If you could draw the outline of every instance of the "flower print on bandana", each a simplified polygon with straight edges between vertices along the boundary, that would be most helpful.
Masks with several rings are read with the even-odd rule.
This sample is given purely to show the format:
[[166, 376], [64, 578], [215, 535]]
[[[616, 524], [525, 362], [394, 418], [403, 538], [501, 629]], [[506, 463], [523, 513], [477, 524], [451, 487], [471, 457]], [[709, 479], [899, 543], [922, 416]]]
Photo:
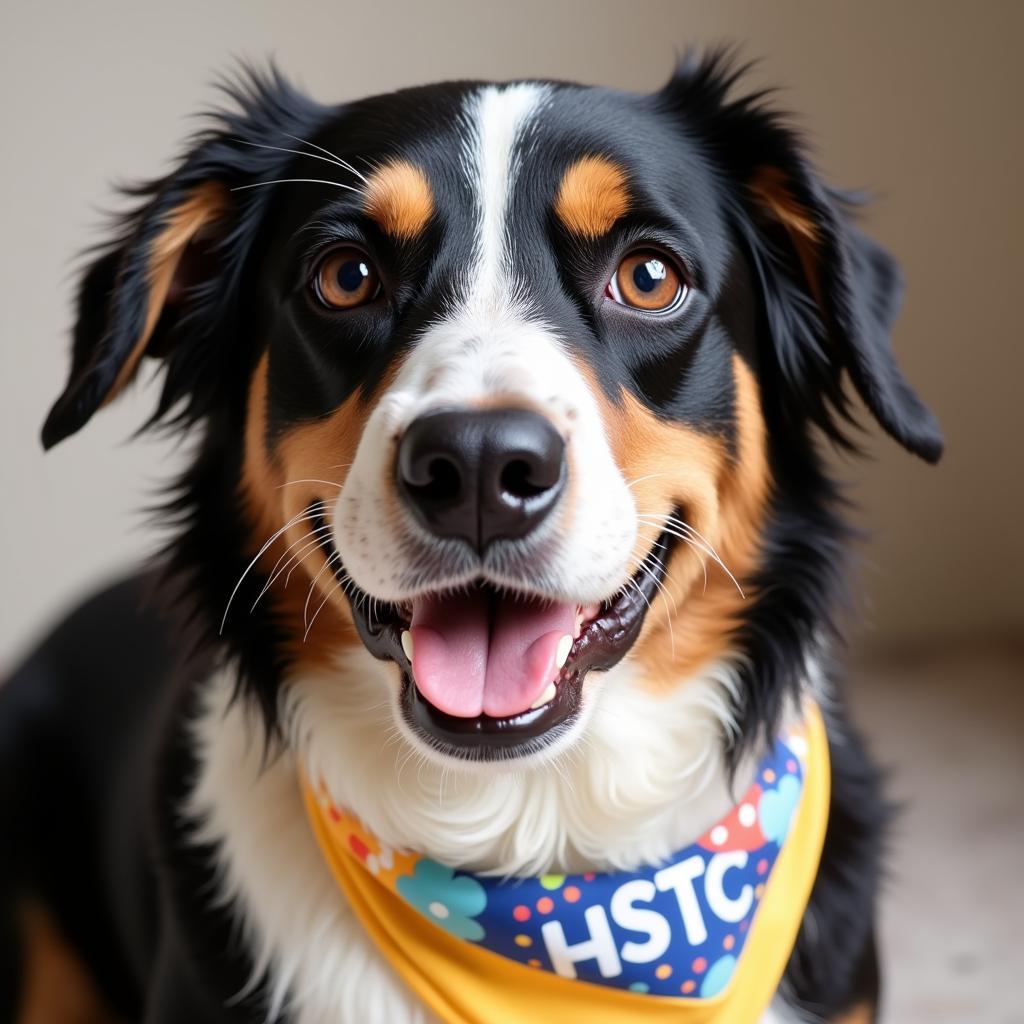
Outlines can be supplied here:
[[784, 731], [764, 754], [745, 794], [730, 810], [693, 843], [661, 863], [633, 871], [550, 874], [534, 878], [496, 878], [457, 871], [415, 853], [385, 847], [357, 821], [334, 806], [324, 791], [319, 798], [341, 849], [419, 915], [450, 934], [524, 966], [572, 979], [650, 995], [709, 1000], [724, 994], [734, 976], [779, 855], [796, 818], [803, 792], [809, 751], [805, 723]]
[[484, 888], [473, 878], [466, 875], [456, 875], [453, 870], [429, 859], [421, 859], [415, 866], [412, 876], [400, 876], [396, 881], [397, 892], [411, 905], [431, 921], [460, 938], [476, 942], [483, 940], [485, 933], [483, 928], [475, 919], [486, 909], [487, 897]]
[[779, 780], [776, 790], [765, 792], [760, 802], [759, 815], [761, 829], [768, 840], [781, 843], [787, 833], [801, 793], [800, 780], [794, 774], [787, 774]]

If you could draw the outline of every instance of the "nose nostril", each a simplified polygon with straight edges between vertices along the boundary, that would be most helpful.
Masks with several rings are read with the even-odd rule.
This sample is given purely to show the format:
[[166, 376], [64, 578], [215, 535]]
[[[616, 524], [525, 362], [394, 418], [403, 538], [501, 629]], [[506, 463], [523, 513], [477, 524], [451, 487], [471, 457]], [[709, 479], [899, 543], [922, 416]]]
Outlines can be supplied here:
[[461, 475], [458, 468], [451, 460], [441, 457], [435, 457], [427, 464], [427, 480], [422, 483], [409, 484], [410, 489], [427, 501], [445, 501], [457, 498], [461, 490]]
[[500, 486], [503, 493], [514, 498], [527, 499], [543, 494], [550, 487], [534, 482], [533, 469], [528, 461], [524, 459], [516, 459], [509, 462], [502, 470], [500, 477]]

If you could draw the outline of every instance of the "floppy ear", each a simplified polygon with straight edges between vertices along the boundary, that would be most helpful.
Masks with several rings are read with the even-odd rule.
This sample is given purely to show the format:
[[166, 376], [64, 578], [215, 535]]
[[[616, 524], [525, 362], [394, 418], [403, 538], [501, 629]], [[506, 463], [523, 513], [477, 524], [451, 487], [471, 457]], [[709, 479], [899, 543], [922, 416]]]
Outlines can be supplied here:
[[785, 388], [808, 416], [839, 441], [848, 444], [838, 418], [851, 418], [841, 379], [844, 372], [879, 424], [904, 447], [930, 462], [938, 461], [944, 444], [938, 423], [905, 380], [892, 352], [889, 333], [900, 307], [902, 284], [899, 270], [890, 256], [855, 227], [851, 214], [852, 201], [822, 185], [808, 162], [796, 135], [764, 103], [763, 93], [728, 101], [726, 95], [743, 71], [730, 69], [728, 55], [719, 52], [702, 61], [686, 57], [662, 95], [683, 118], [691, 120], [710, 142], [711, 154], [739, 187], [731, 214], [759, 279], [774, 356]]
[[[764, 163], [754, 171], [747, 188], [762, 222], [766, 222], [769, 234], [781, 232], [796, 258], [798, 282], [809, 292], [820, 315], [820, 343], [826, 357], [837, 361], [846, 371], [860, 397], [885, 431], [911, 452], [934, 464], [942, 454], [943, 440], [938, 423], [907, 382], [894, 357], [889, 334], [901, 306], [902, 280], [898, 267], [889, 254], [863, 234], [852, 223], [841, 196], [827, 191], [801, 159], [785, 167]], [[833, 404], [845, 414], [842, 392], [830, 394]], [[766, 281], [766, 287], [776, 289], [772, 300], [779, 302], [779, 282]], [[786, 273], [786, 261], [776, 259], [776, 272]], [[815, 338], [804, 338], [804, 344], [817, 342]], [[782, 346], [793, 339], [777, 339]], [[766, 263], [762, 249], [762, 271]]]
[[191, 421], [202, 415], [216, 386], [218, 363], [223, 356], [238, 280], [272, 190], [260, 188], [232, 193], [233, 188], [284, 176], [285, 165], [294, 158], [295, 138], [311, 138], [327, 110], [300, 94], [273, 67], [265, 74], [243, 70], [238, 83], [221, 85], [239, 110], [214, 114], [214, 127], [197, 137], [190, 152], [170, 176], [130, 191], [142, 203], [123, 219], [121, 232], [86, 269], [80, 284], [70, 372], [66, 387], [49, 413], [42, 430], [42, 443], [47, 449], [81, 428], [101, 406], [113, 399], [136, 374], [144, 355], [162, 357], [166, 371], [161, 399], [153, 423], [185, 398], [181, 419]]
[[144, 353], [158, 354], [172, 332], [184, 305], [188, 288], [200, 282], [194, 277], [202, 260], [203, 247], [211, 245], [215, 232], [226, 232], [225, 220], [229, 207], [229, 194], [225, 185], [207, 180], [180, 194], [170, 186], [139, 218], [136, 229], [123, 245], [97, 259], [84, 274], [78, 293], [78, 316], [73, 336], [72, 365], [66, 388], [49, 413], [41, 435], [46, 449], [81, 428], [100, 406], [113, 399], [136, 373]]

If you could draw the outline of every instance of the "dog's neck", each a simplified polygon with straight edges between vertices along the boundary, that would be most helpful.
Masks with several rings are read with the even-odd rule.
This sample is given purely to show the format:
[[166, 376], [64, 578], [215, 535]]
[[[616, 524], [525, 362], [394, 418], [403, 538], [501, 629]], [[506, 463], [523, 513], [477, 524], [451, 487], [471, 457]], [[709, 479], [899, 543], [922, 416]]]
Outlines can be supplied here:
[[291, 679], [284, 695], [287, 749], [268, 759], [256, 710], [235, 699], [233, 673], [220, 670], [204, 685], [193, 733], [199, 775], [183, 812], [197, 841], [215, 849], [219, 897], [234, 907], [249, 936], [254, 986], [265, 976], [270, 1017], [288, 1003], [298, 1024], [367, 1019], [432, 1024], [434, 1020], [380, 956], [343, 900], [313, 834], [302, 797], [299, 764], [329, 785], [334, 801], [355, 813], [387, 845], [410, 848], [439, 861], [485, 873], [510, 874], [612, 869], [654, 863], [698, 838], [744, 791], [753, 765], [742, 765], [730, 784], [723, 744], [729, 728], [731, 672], [719, 666], [659, 697], [645, 694], [626, 664], [598, 682], [607, 687], [580, 746], [552, 763], [521, 772], [483, 764], [473, 773], [436, 766], [396, 733], [386, 686], [396, 686], [385, 667], [360, 653], [335, 674]]
[[610, 870], [654, 863], [695, 839], [727, 811], [749, 780], [754, 761], [745, 762], [731, 775], [723, 751], [731, 727], [733, 674], [723, 662], [660, 697], [646, 692], [627, 663], [601, 678], [599, 699], [591, 703], [586, 731], [576, 747], [545, 762], [517, 768], [490, 763], [446, 768], [415, 748], [393, 723], [393, 666], [385, 666], [361, 652], [348, 657], [337, 677], [305, 676], [290, 680], [283, 702], [289, 749], [311, 775], [324, 782], [336, 803], [359, 817], [382, 841], [394, 847], [415, 850], [445, 864], [500, 875], [528, 875], [552, 871]]

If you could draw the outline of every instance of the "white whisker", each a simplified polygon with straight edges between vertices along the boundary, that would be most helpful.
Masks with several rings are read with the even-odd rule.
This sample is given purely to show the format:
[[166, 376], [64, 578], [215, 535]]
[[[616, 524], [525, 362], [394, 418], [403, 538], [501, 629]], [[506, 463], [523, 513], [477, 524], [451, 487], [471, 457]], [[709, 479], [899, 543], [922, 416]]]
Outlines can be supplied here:
[[[251, 613], [265, 594], [292, 560], [288, 555], [296, 546], [303, 544], [324, 527], [320, 527], [315, 530], [306, 532], [286, 547], [285, 551], [280, 555], [262, 589], [250, 609]], [[283, 567], [282, 564], [287, 558], [287, 562]]]
[[300, 511], [271, 536], [263, 545], [240, 576], [228, 600], [218, 633], [223, 633], [224, 626], [232, 603], [238, 591], [248, 574], [263, 555], [276, 540], [280, 536], [298, 522], [315, 519], [319, 513], [318, 508], [321, 512], [326, 508], [327, 502], [318, 502]]
[[304, 634], [303, 643], [306, 640], [317, 618], [324, 607], [333, 596], [339, 589], [343, 589], [345, 583], [351, 579], [347, 573], [343, 573], [341, 578], [335, 580], [334, 584], [327, 590], [323, 599], [315, 611]]
[[631, 489], [641, 482], [651, 479], [667, 476], [669, 474], [663, 473], [653, 473], [655, 474], [650, 474], [637, 478], [626, 483], [626, 488]]
[[673, 661], [675, 660], [675, 647], [672, 614], [678, 612], [678, 608], [674, 598], [657, 577], [655, 573], [645, 565], [644, 561], [632, 555], [640, 571], [647, 576], [672, 604], [671, 613], [666, 601], [665, 608], [665, 616], [670, 636], [670, 645]]
[[350, 163], [324, 147], [286, 132], [282, 132], [286, 137], [314, 149], [330, 157], [340, 166], [348, 170], [365, 183], [369, 184], [368, 179]]
[[647, 597], [634, 579], [631, 577], [627, 580], [627, 584], [631, 585], [637, 592], [649, 610], [651, 607], [649, 599]]
[[[694, 547], [705, 552], [723, 571], [729, 578], [741, 596], [745, 599], [746, 595], [737, 579], [715, 550], [694, 528], [672, 516], [675, 524], [663, 526], [663, 532], [685, 541]], [[666, 517], [641, 516], [637, 519], [645, 524], [658, 527], [665, 523]]]
[[303, 620], [306, 631], [304, 637], [304, 642], [310, 627], [308, 619], [309, 606], [315, 587], [323, 573], [329, 569], [334, 564], [340, 560], [340, 555], [336, 550], [329, 558], [325, 560], [324, 564], [313, 578], [311, 582], [304, 606], [303, 616]]
[[[271, 151], [292, 154], [322, 161], [349, 171], [359, 177], [365, 182], [365, 177], [353, 167], [339, 158], [329, 157], [300, 150], [257, 143], [235, 137], [232, 141], [254, 148], [258, 148]], [[307, 145], [313, 145], [310, 143], [303, 143]]]
[[[288, 571], [286, 576], [284, 585], [286, 590], [290, 582], [290, 578], [295, 569], [304, 562], [308, 555], [313, 552], [310, 550], [299, 559]], [[324, 547], [324, 537], [318, 537], [314, 543], [309, 546], [312, 550], [316, 547]], [[324, 528], [328, 533], [328, 538], [331, 527], [326, 525]]]
[[721, 562], [716, 552], [706, 544], [700, 541], [689, 531], [673, 526], [666, 526], [662, 523], [655, 523], [648, 520], [641, 519], [644, 525], [650, 526], [679, 539], [683, 540], [696, 549], [706, 554], [721, 565]]
[[298, 178], [292, 178], [290, 179], [277, 179], [237, 186], [230, 189], [232, 192], [267, 186], [276, 185], [286, 183], [311, 183], [336, 186], [341, 189], [361, 194], [360, 189], [331, 180]]
[[282, 489], [289, 486], [306, 483], [317, 483], [341, 489], [343, 485], [336, 482], [317, 478], [303, 478], [299, 479], [287, 481], [277, 486], [277, 489]]
[[[703, 576], [703, 592], [706, 593], [708, 580], [707, 563], [704, 551], [688, 538], [684, 538], [684, 542], [697, 553], [700, 560]], [[667, 566], [656, 556], [652, 553], [647, 556], [654, 560], [656, 564], [662, 568], [665, 573], [666, 581], [668, 578], [668, 573]], [[650, 536], [646, 533], [638, 531], [639, 536], [650, 544], [654, 544], [658, 539], [659, 535]], [[652, 529], [658, 529], [654, 524], [644, 523], [643, 525], [650, 527]]]

